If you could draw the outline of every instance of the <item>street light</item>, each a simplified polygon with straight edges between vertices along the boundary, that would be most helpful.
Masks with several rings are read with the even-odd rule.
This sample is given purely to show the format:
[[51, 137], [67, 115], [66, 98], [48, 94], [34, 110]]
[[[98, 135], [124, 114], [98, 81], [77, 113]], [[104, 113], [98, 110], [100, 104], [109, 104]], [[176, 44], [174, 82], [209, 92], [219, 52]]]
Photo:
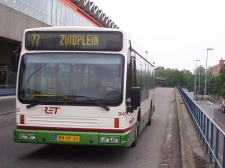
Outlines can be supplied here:
[[198, 88], [197, 97], [199, 97], [200, 89], [200, 73], [201, 65], [199, 65], [199, 79]]
[[204, 95], [204, 100], [205, 102], [206, 94], [206, 87], [207, 73], [207, 66], [208, 52], [209, 50], [213, 50], [213, 48], [208, 48], [207, 51], [206, 59], [206, 63], [205, 76], [205, 82]]
[[197, 89], [196, 85], [197, 79], [197, 62], [201, 60], [196, 60], [196, 71], [195, 76], [194, 89], [194, 95], [196, 101]]

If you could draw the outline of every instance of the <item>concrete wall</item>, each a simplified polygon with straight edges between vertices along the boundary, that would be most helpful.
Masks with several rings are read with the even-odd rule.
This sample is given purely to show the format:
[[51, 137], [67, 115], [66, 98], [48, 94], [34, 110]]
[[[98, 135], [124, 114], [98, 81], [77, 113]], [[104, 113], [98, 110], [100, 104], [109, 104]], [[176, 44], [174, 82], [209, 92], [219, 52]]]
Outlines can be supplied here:
[[7, 6], [2, 4], [0, 4], [0, 37], [4, 37], [5, 38], [14, 40], [18, 41], [22, 41], [22, 38], [24, 29], [28, 28], [41, 27], [45, 27], [50, 25], [48, 25], [35, 19]]

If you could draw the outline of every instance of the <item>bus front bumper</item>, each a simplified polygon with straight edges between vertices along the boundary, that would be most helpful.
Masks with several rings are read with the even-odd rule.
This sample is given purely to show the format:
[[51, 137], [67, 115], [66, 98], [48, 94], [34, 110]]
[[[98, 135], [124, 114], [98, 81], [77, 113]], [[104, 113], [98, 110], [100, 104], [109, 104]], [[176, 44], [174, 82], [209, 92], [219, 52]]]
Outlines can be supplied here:
[[14, 141], [17, 142], [30, 143], [51, 144], [61, 144], [82, 145], [103, 146], [116, 146], [127, 147], [131, 145], [134, 139], [133, 140], [134, 134], [133, 136], [132, 132], [135, 132], [130, 130], [126, 132], [122, 133], [116, 133], [98, 132], [94, 132], [72, 131], [64, 131], [42, 130], [36, 130], [20, 129], [16, 128], [15, 130], [14, 128]]

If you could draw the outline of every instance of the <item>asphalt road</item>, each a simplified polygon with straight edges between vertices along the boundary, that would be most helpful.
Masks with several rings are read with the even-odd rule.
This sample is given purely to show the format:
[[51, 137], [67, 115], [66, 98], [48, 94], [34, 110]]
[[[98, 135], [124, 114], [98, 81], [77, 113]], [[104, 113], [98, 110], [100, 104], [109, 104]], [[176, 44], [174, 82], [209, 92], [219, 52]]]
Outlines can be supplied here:
[[16, 126], [15, 121], [15, 113], [12, 113], [1, 115], [3, 112], [15, 110], [15, 99], [7, 100], [1, 99], [0, 102], [1, 108], [0, 113], [0, 150], [1, 148], [0, 157], [0, 168], [19, 168], [23, 167], [42, 168], [68, 168], [72, 167], [83, 168], [123, 168], [160, 168], [163, 156], [163, 149], [166, 139], [168, 122], [169, 118], [169, 113], [172, 101], [173, 88], [157, 88], [156, 91], [156, 101], [155, 99], [156, 110], [153, 116], [151, 126], [145, 128], [139, 137], [137, 146], [134, 148], [94, 147], [75, 146], [63, 145], [53, 145], [35, 144], [15, 143], [13, 140], [13, 130]]
[[214, 106], [214, 108], [213, 119], [220, 128], [225, 132], [225, 113], [221, 112], [219, 109], [219, 104], [215, 103]]
[[7, 97], [0, 97], [0, 114], [1, 116], [4, 112], [5, 113], [15, 112], [16, 107], [15, 106], [15, 96], [11, 96]]

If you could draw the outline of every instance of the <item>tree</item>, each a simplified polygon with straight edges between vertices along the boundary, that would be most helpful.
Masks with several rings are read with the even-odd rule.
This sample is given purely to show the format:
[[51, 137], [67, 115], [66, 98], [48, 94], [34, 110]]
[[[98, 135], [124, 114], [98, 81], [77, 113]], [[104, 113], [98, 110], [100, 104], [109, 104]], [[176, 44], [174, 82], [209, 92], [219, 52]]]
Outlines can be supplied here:
[[157, 77], [161, 77], [165, 78], [165, 72], [166, 72], [164, 67], [160, 66], [158, 67], [156, 67], [155, 70], [155, 76]]
[[193, 90], [193, 82], [191, 82], [194, 78], [193, 74], [188, 70], [184, 70], [180, 71], [177, 69], [171, 69], [169, 68], [165, 69], [164, 67], [160, 66], [155, 68], [155, 76], [157, 77], [161, 77], [166, 79], [165, 83], [165, 87], [176, 87], [178, 85], [189, 90]]
[[192, 73], [190, 72], [192, 71], [186, 70], [182, 70], [181, 73], [183, 76], [182, 82], [178, 85], [182, 86], [183, 88], [187, 88], [187, 89], [192, 91], [193, 89], [193, 85], [194, 77]]
[[212, 77], [211, 81], [210, 79], [209, 82], [209, 92], [212, 96], [213, 94], [214, 100], [213, 100], [215, 103], [215, 98], [216, 94], [218, 96], [220, 96], [219, 89], [217, 88], [220, 88], [220, 82], [221, 84], [220, 80], [220, 76], [215, 76], [217, 77]]
[[[164, 87], [175, 87], [178, 85], [183, 88], [187, 88], [190, 91], [194, 91], [194, 80], [196, 76], [196, 87], [198, 92], [199, 86], [199, 81], [200, 81], [200, 89], [198, 93], [203, 97], [205, 88], [205, 72], [206, 72], [207, 72], [207, 92], [206, 94], [214, 95], [221, 96], [225, 99], [225, 67], [223, 67], [220, 71], [220, 75], [215, 77], [212, 76], [212, 68], [210, 67], [205, 71], [205, 69], [203, 66], [199, 66], [198, 68], [194, 70], [194, 74], [190, 71], [185, 69], [180, 71], [176, 69], [171, 69], [169, 68], [165, 69], [165, 68], [161, 66], [155, 68], [155, 76], [157, 77], [161, 77], [166, 79]], [[199, 80], [199, 76], [200, 76], [200, 80]]]
[[218, 85], [219, 85], [217, 89], [220, 89], [218, 90], [217, 90], [219, 95], [223, 97], [224, 99], [225, 97], [225, 67], [223, 67], [220, 71], [220, 73], [218, 81]]

